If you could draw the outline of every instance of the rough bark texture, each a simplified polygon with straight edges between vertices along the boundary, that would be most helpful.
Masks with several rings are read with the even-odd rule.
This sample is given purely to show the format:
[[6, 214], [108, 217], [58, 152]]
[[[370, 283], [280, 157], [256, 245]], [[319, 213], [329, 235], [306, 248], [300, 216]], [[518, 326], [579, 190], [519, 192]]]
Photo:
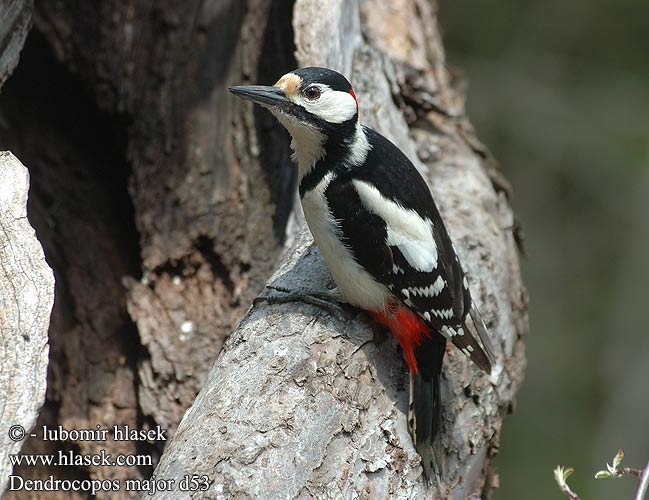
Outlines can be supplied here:
[[[98, 3], [44, 4], [36, 11], [36, 22], [63, 61], [75, 63], [74, 71], [91, 84], [100, 108], [129, 116], [126, 157], [132, 170], [129, 184], [140, 248], [142, 279], [126, 279], [128, 309], [148, 356], [138, 359], [138, 396], [141, 410], [166, 428], [173, 428], [199, 389], [211, 360], [219, 352], [221, 343], [273, 269], [290, 208], [293, 183], [286, 154], [287, 140], [276, 131], [262, 135], [262, 127], [268, 127], [268, 118], [255, 121], [252, 111], [226, 98], [227, 82], [262, 76], [270, 68], [291, 68], [291, 38], [282, 32], [274, 33], [272, 24], [291, 14], [287, 8], [270, 0], [201, 2], [135, 2], [126, 7], [121, 1], [106, 0]], [[272, 154], [259, 157], [273, 140]], [[272, 55], [260, 64], [262, 49]]]
[[[268, 113], [227, 95], [228, 84], [269, 83], [297, 65], [319, 64], [342, 70], [354, 82], [363, 121], [395, 140], [428, 179], [467, 269], [473, 291], [497, 339], [500, 363], [492, 381], [477, 373], [454, 351], [449, 352], [445, 373], [448, 396], [444, 437], [450, 471], [443, 485], [457, 496], [488, 489], [489, 458], [497, 449], [500, 426], [522, 376], [524, 362], [521, 336], [526, 330], [526, 307], [512, 236], [513, 222], [502, 179], [463, 115], [463, 98], [446, 69], [432, 1], [339, 0], [323, 3], [313, 0], [203, 0], [70, 1], [37, 3], [33, 27], [16, 69], [0, 93], [0, 149], [11, 149], [30, 167], [31, 187], [28, 214], [56, 276], [56, 300], [51, 321], [47, 399], [38, 424], [74, 429], [123, 424], [142, 429], [159, 424], [172, 432], [199, 389], [206, 384], [170, 446], [156, 474], [171, 477], [182, 472], [207, 474], [214, 483], [209, 495], [218, 497], [220, 489], [239, 496], [326, 496], [416, 495], [422, 489], [417, 459], [404, 426], [406, 372], [392, 340], [369, 342], [371, 329], [364, 315], [351, 310], [338, 318], [302, 304], [255, 307], [236, 330], [206, 383], [209, 369], [224, 340], [275, 268], [286, 241], [296, 240], [275, 280], [290, 286], [321, 287], [331, 279], [292, 214], [296, 173], [289, 161], [288, 136]], [[22, 452], [41, 453], [73, 450], [78, 453], [149, 454], [157, 458], [163, 447], [140, 442], [45, 442], [27, 440]], [[92, 479], [134, 479], [151, 475], [151, 468], [47, 468], [19, 468], [25, 478]], [[47, 498], [84, 498], [73, 492], [54, 492]], [[27, 492], [15, 492], [10, 498], [31, 498]], [[130, 498], [124, 490], [110, 498]]]
[[29, 187], [29, 175], [27, 170], [10, 152], [0, 152], [0, 349], [2, 361], [0, 365], [0, 496], [4, 490], [12, 470], [8, 455], [20, 452], [24, 433], [28, 434], [34, 425], [45, 397], [49, 346], [47, 332], [54, 299], [54, 277], [52, 271], [45, 261], [43, 251], [27, 218], [27, 195]]
[[[34, 26], [20, 64], [0, 97], [0, 146], [16, 151], [30, 166], [33, 183], [29, 214], [57, 277], [57, 298], [50, 331], [51, 351], [47, 405], [38, 423], [70, 429], [122, 424], [141, 429], [158, 424], [172, 432], [188, 405], [192, 402], [223, 342], [275, 267], [292, 205], [295, 173], [289, 161], [288, 136], [273, 126], [271, 118], [227, 97], [227, 83], [270, 79], [294, 67], [290, 1], [236, 0], [173, 2], [103, 0], [37, 3]], [[24, 451], [44, 453], [71, 449], [88, 454], [103, 448], [112, 454], [146, 453], [158, 457], [164, 443], [107, 442], [57, 443], [29, 440]], [[150, 475], [148, 468], [90, 467], [86, 469], [20, 469], [24, 477], [91, 478], [136, 478]]]
[[33, 5], [33, 0], [4, 0], [0, 6], [0, 88], [17, 65], [19, 60], [19, 55], [31, 26]]
[[[181, 480], [186, 474], [206, 475], [212, 482], [209, 491], [192, 493], [191, 498], [422, 498], [479, 498], [492, 488], [491, 461], [498, 449], [500, 429], [523, 376], [524, 360], [522, 336], [527, 332], [526, 295], [519, 272], [512, 212], [498, 178], [490, 178], [487, 157], [464, 117], [462, 96], [452, 85], [446, 69], [433, 5], [423, 0], [401, 0], [388, 6], [379, 0], [328, 2], [326, 10], [318, 0], [297, 0], [293, 20], [299, 65], [326, 65], [350, 75], [359, 100], [362, 121], [380, 130], [407, 152], [428, 179], [467, 272], [472, 291], [492, 333], [498, 360], [491, 378], [478, 372], [459, 351], [448, 349], [444, 371], [445, 412], [442, 441], [446, 452], [446, 476], [426, 492], [418, 459], [406, 430], [407, 382], [405, 366], [392, 339], [374, 340], [366, 316], [353, 311], [334, 316], [316, 307], [300, 304], [254, 306], [228, 339], [205, 384], [168, 445], [155, 472], [157, 478]], [[306, 231], [302, 232], [271, 282], [291, 288], [325, 288], [331, 280]], [[157, 498], [188, 498], [188, 492], [157, 493]]]

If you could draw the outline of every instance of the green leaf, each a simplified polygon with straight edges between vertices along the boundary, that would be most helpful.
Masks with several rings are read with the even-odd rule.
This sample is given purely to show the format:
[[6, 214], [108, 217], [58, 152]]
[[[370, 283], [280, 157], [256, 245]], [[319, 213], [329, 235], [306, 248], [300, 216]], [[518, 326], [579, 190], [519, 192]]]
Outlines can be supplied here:
[[566, 486], [566, 481], [569, 476], [574, 472], [574, 468], [565, 468], [562, 466], [557, 466], [554, 472], [554, 476], [557, 483], [562, 487]]
[[613, 460], [613, 467], [616, 471], [624, 458], [624, 454], [623, 450], [619, 449]]

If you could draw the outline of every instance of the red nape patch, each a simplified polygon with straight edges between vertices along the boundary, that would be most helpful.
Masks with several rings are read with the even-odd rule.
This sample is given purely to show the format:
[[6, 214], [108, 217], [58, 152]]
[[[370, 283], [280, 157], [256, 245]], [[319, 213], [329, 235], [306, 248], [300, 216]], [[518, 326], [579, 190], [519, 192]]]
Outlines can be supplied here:
[[350, 88], [349, 93], [352, 96], [356, 102], [357, 109], [358, 111], [358, 102], [355, 94], [353, 89]]
[[408, 308], [397, 306], [396, 310], [392, 310], [388, 312], [378, 311], [369, 311], [375, 320], [387, 327], [396, 338], [402, 347], [405, 359], [411, 371], [416, 374], [418, 373], [417, 363], [414, 352], [414, 348], [421, 343], [424, 337], [428, 337], [432, 330], [424, 323], [422, 319]]

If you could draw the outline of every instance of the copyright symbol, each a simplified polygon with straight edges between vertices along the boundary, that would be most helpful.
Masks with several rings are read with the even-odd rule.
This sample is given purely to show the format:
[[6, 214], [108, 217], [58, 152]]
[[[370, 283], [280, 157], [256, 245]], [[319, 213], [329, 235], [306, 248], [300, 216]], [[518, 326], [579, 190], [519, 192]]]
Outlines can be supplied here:
[[12, 425], [9, 429], [8, 434], [9, 438], [13, 441], [15, 442], [22, 441], [24, 438], [26, 433], [24, 428], [20, 425]]

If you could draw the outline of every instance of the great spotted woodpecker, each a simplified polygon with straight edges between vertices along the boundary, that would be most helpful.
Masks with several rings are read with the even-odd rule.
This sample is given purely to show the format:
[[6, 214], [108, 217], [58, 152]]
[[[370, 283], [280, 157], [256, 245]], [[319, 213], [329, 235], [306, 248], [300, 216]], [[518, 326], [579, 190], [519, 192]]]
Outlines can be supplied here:
[[[325, 68], [309, 67], [287, 73], [273, 86], [236, 86], [229, 89], [232, 93], [268, 108], [292, 136], [292, 147], [298, 168], [299, 192], [306, 221], [336, 283], [343, 300], [368, 312], [391, 331], [398, 341], [410, 370], [410, 398], [408, 426], [428, 478], [436, 465], [433, 446], [441, 421], [440, 376], [448, 339], [481, 369], [490, 374], [493, 356], [486, 328], [471, 297], [467, 281], [443, 221], [424, 180], [410, 161], [394, 144], [377, 132], [358, 123], [358, 101], [348, 79], [336, 72]], [[480, 345], [466, 324], [469, 316], [484, 348]]]

